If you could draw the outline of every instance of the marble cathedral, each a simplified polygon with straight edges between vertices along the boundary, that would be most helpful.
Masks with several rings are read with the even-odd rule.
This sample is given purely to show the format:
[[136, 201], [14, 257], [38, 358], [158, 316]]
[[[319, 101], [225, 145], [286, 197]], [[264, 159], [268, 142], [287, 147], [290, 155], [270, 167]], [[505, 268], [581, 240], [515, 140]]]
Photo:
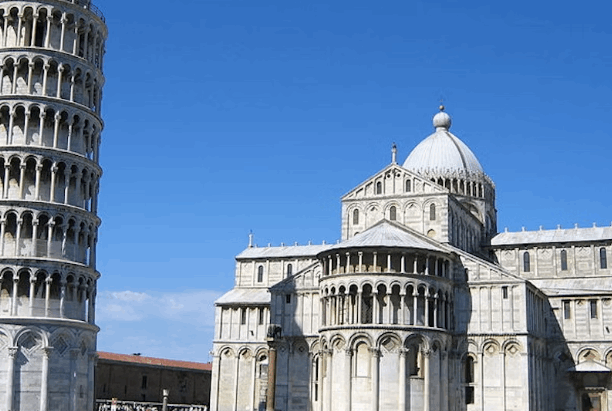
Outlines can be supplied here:
[[[435, 132], [418, 144], [401, 166], [393, 156], [391, 163], [342, 197], [341, 241], [337, 244], [256, 247], [252, 243], [236, 257], [235, 287], [215, 302], [216, 316], [211, 411], [271, 410], [354, 411], [493, 411], [497, 410], [572, 411], [612, 410], [612, 333], [612, 226], [497, 233], [494, 185], [471, 150], [450, 131], [451, 117], [441, 109], [433, 118]], [[266, 333], [270, 324], [280, 326], [280, 334], [271, 340]]]

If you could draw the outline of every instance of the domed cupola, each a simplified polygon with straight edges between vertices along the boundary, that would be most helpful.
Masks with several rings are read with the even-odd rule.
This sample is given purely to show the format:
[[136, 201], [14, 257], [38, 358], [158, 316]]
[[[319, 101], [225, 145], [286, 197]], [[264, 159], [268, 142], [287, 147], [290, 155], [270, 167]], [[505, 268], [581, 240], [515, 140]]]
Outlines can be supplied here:
[[473, 197], [484, 197], [488, 194], [493, 195], [494, 184], [484, 172], [480, 163], [469, 147], [449, 131], [451, 124], [451, 117], [444, 110], [444, 106], [440, 106], [440, 111], [434, 116], [433, 123], [436, 131], [416, 146], [404, 162], [403, 167], [418, 174], [447, 188], [453, 193]]

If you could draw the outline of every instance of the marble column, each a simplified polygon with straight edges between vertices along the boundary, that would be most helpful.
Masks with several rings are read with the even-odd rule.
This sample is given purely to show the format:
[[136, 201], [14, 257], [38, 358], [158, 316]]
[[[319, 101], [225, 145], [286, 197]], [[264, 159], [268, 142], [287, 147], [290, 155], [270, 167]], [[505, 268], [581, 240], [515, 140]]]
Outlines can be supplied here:
[[422, 350], [423, 366], [424, 388], [424, 402], [423, 411], [430, 411], [430, 395], [431, 389], [430, 387], [431, 383], [430, 366], [430, 362], [431, 350]]
[[333, 372], [333, 349], [331, 349], [326, 351], [326, 387], [327, 385], [326, 394], [326, 406], [325, 411], [333, 411]]
[[371, 411], [379, 411], [379, 363], [380, 351], [374, 348], [370, 348], [371, 360]]
[[351, 380], [351, 369], [353, 350], [347, 348], [345, 351], [344, 376], [344, 402], [346, 411], [352, 411], [351, 400], [352, 393]]
[[41, 385], [40, 390], [40, 411], [48, 411], [48, 390], [49, 368], [49, 356], [50, 358], [52, 348], [50, 347], [43, 348], [42, 365]]
[[399, 376], [398, 397], [399, 411], [406, 411], [406, 365], [408, 350], [404, 349], [400, 349], [399, 356]]
[[8, 358], [6, 384], [6, 410], [11, 411], [13, 410], [14, 382], [14, 370], [15, 362], [18, 351], [18, 347], [8, 347]]

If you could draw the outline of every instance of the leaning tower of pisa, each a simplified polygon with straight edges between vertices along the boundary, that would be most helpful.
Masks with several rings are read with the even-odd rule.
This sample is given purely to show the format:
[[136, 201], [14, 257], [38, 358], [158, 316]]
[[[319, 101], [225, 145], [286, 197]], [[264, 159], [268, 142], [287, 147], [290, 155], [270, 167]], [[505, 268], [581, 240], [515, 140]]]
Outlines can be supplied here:
[[95, 266], [97, 234], [100, 221], [97, 215], [97, 194], [102, 171], [98, 164], [100, 135], [103, 126], [100, 107], [104, 79], [102, 71], [104, 48], [107, 31], [103, 16], [89, 0], [36, 0], [12, 1], [0, 0], [0, 411], [92, 410], [94, 401], [94, 367], [96, 352], [95, 298], [98, 273]]

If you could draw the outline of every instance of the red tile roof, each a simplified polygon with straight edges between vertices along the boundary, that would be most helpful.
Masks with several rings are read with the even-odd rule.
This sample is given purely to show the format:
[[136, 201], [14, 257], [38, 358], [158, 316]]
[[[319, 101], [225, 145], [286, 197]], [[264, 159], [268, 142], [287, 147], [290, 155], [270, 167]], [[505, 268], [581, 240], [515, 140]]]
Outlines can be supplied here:
[[207, 371], [212, 371], [212, 363], [201, 363], [175, 360], [155, 358], [136, 355], [132, 355], [112, 353], [98, 351], [99, 359], [113, 361], [136, 364], [165, 367], [188, 369]]

